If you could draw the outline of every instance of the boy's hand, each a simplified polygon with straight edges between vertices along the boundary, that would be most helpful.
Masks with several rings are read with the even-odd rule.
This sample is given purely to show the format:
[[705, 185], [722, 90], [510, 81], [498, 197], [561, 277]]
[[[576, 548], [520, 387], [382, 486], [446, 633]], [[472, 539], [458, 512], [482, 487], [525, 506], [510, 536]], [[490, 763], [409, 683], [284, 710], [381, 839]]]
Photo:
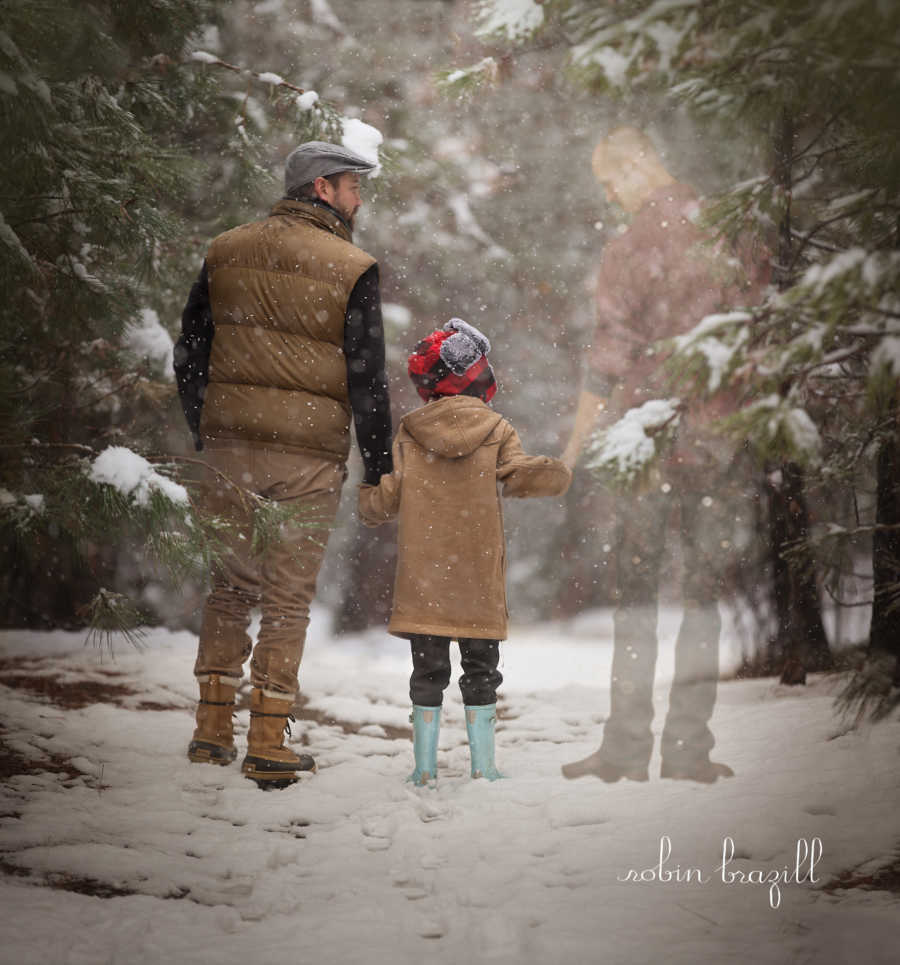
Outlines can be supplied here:
[[378, 486], [363, 482], [359, 484], [357, 509], [359, 518], [367, 526], [378, 526], [396, 517], [399, 507], [399, 495], [400, 491], [399, 480], [394, 473], [382, 475]]

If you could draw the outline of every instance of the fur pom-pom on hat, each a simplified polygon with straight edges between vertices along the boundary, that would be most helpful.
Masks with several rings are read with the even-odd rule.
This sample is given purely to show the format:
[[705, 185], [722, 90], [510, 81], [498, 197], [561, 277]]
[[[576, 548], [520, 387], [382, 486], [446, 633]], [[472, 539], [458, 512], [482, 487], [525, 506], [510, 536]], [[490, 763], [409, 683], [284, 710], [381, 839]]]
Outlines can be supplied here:
[[422, 339], [408, 359], [408, 371], [420, 396], [426, 401], [444, 395], [466, 394], [476, 396], [487, 402], [494, 396], [497, 387], [493, 372], [485, 357], [491, 346], [487, 337], [476, 328], [459, 318], [453, 318], [440, 329]]
[[489, 340], [478, 329], [461, 319], [453, 317], [441, 329], [452, 334], [440, 344], [440, 357], [456, 375], [461, 375], [481, 357], [486, 355], [491, 349]]

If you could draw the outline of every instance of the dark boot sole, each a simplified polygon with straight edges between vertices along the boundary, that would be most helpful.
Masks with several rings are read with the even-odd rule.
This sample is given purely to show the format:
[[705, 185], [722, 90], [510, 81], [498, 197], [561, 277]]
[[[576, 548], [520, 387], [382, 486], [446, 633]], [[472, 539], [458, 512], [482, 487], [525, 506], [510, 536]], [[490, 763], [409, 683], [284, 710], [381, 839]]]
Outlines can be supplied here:
[[235, 760], [237, 755], [236, 747], [227, 748], [204, 741], [193, 741], [189, 744], [188, 755], [189, 760], [195, 763], [206, 763], [227, 766]]
[[297, 764], [291, 765], [281, 761], [273, 761], [262, 757], [247, 755], [241, 765], [242, 772], [247, 778], [255, 781], [261, 788], [268, 789], [272, 787], [283, 788], [299, 780], [298, 772], [315, 773], [317, 769], [315, 761], [310, 755], [300, 754]]
[[279, 779], [259, 779], [248, 774], [247, 777], [255, 783], [260, 790], [267, 791], [284, 789], [298, 782], [299, 778], [295, 776], [291, 778]]

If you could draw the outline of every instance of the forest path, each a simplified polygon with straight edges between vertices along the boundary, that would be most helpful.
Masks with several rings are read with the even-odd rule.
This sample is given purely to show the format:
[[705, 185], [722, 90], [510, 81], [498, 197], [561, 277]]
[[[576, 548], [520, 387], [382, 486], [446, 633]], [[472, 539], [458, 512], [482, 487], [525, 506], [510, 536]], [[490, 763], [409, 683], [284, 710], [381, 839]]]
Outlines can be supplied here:
[[[304, 694], [290, 741], [314, 753], [320, 769], [288, 790], [263, 793], [240, 775], [239, 761], [227, 768], [190, 764], [185, 755], [194, 706], [191, 635], [151, 631], [143, 654], [122, 649], [104, 663], [73, 634], [0, 635], [0, 698], [3, 708], [0, 810], [0, 896], [8, 913], [0, 937], [0, 962], [276, 962], [329, 963], [416, 962], [603, 963], [723, 961], [735, 953], [755, 962], [851, 961], [863, 946], [870, 962], [885, 962], [897, 924], [898, 721], [850, 731], [833, 714], [836, 678], [816, 677], [806, 688], [781, 688], [771, 680], [723, 682], [714, 719], [718, 757], [733, 766], [737, 776], [710, 786], [660, 779], [656, 756], [648, 784], [563, 780], [559, 767], [597, 748], [608, 701], [596, 663], [591, 686], [578, 662], [594, 658], [551, 627], [539, 644], [573, 669], [573, 680], [539, 688], [516, 663], [529, 657], [527, 641], [508, 659], [497, 737], [497, 760], [509, 779], [472, 782], [460, 698], [449, 690], [442, 719], [437, 788], [414, 788], [404, 780], [411, 770], [405, 654], [379, 646], [319, 648], [304, 674]], [[822, 855], [800, 882], [789, 880], [797, 851], [821, 840]], [[235, 720], [239, 755], [243, 753], [249, 712], [241, 707]], [[734, 843], [734, 855], [727, 882], [718, 869], [726, 840]], [[869, 889], [837, 887], [837, 876], [849, 870]], [[765, 875], [782, 874], [775, 906]]]

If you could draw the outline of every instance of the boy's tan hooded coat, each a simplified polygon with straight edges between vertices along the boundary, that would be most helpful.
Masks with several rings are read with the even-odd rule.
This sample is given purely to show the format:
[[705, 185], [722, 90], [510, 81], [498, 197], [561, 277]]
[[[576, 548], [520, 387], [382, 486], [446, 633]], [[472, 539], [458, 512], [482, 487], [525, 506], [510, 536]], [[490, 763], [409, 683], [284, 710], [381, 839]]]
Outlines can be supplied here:
[[398, 559], [389, 632], [402, 637], [416, 634], [500, 640], [507, 637], [506, 572], [505, 542], [498, 481], [507, 497], [557, 496], [565, 492], [572, 478], [567, 466], [547, 456], [526, 456], [514, 427], [476, 397], [450, 396], [430, 402], [402, 418], [393, 446], [394, 473], [382, 476], [378, 486], [362, 486], [359, 496], [359, 512], [364, 523], [373, 527], [398, 516]]

